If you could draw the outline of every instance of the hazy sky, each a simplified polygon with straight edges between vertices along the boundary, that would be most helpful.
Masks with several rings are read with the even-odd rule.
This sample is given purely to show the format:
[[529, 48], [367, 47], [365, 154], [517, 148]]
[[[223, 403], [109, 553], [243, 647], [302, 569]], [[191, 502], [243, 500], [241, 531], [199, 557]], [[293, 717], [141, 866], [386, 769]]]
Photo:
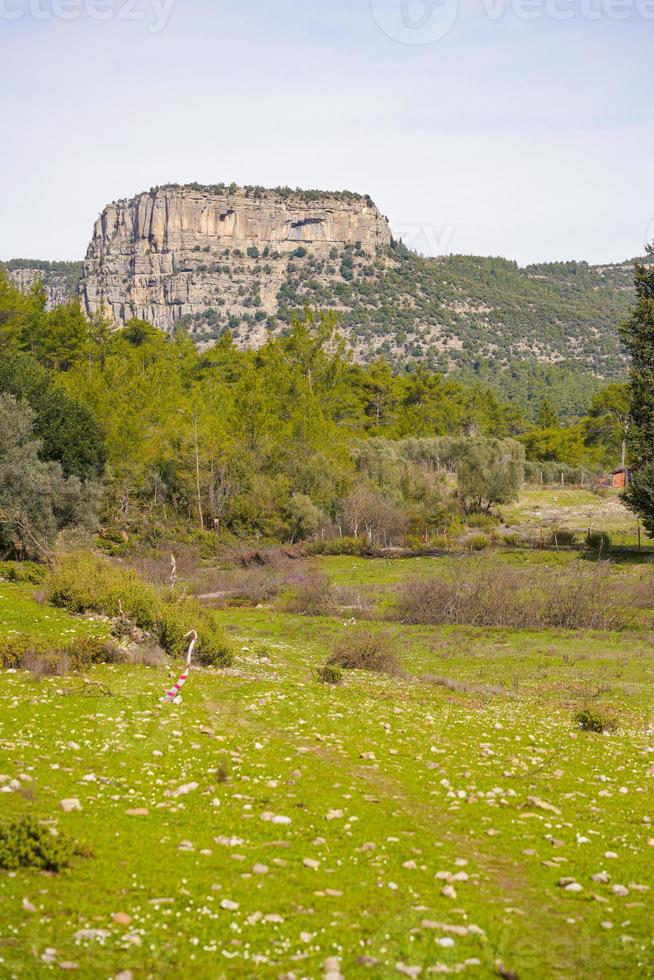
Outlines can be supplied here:
[[105, 203], [166, 182], [285, 184], [369, 192], [390, 221], [397, 236], [427, 255], [449, 251], [510, 256], [522, 262], [552, 259], [618, 260], [642, 253], [645, 239], [654, 237], [654, 0], [400, 0], [0, 0], [0, 122], [4, 148], [0, 156], [0, 257], [82, 258], [95, 220]]

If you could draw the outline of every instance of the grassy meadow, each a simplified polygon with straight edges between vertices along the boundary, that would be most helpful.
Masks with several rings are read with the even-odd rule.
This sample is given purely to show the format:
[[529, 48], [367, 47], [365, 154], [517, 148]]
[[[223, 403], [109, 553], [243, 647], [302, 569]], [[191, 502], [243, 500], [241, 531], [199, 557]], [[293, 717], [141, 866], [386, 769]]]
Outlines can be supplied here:
[[[38, 977], [70, 972], [81, 977], [314, 978], [461, 975], [475, 977], [654, 977], [654, 721], [654, 611], [642, 597], [652, 570], [650, 553], [616, 556], [597, 595], [620, 608], [609, 628], [532, 629], [464, 623], [409, 623], [397, 613], [398, 596], [416, 591], [418, 583], [448, 575], [464, 584], [472, 563], [491, 563], [492, 574], [588, 575], [598, 564], [576, 551], [497, 550], [495, 555], [429, 557], [401, 560], [340, 557], [298, 561], [267, 592], [244, 598], [243, 571], [222, 570], [210, 604], [237, 651], [232, 668], [193, 670], [179, 706], [159, 702], [179, 665], [99, 665], [80, 676], [40, 676], [38, 672], [4, 671], [0, 681], [0, 797], [4, 822], [29, 814], [81, 846], [69, 867], [57, 873], [22, 869], [0, 872], [0, 977]], [[110, 625], [101, 617], [75, 616], [46, 604], [38, 586], [0, 582], [0, 638], [33, 634], [57, 644], [77, 635], [107, 636]], [[391, 673], [348, 670], [339, 685], [318, 683], [318, 670], [341, 640], [363, 626], [393, 649], [399, 668]], [[588, 706], [612, 711], [617, 727], [602, 734], [582, 731], [574, 716]], [[296, 596], [336, 589], [337, 608], [309, 615]], [[521, 502], [522, 516], [539, 505], [536, 491]], [[200, 581], [210, 592], [211, 573]]]

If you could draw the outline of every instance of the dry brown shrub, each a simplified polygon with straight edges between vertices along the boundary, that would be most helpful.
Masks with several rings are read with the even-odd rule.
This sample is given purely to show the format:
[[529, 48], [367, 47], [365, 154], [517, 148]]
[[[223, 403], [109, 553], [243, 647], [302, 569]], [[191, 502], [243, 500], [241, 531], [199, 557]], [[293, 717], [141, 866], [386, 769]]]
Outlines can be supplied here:
[[23, 656], [22, 669], [29, 671], [36, 680], [40, 680], [45, 677], [66, 676], [71, 672], [69, 657], [62, 651], [54, 651], [43, 652], [28, 650]]
[[156, 643], [151, 645], [145, 645], [136, 647], [129, 655], [129, 662], [136, 665], [137, 664], [149, 667], [157, 667], [164, 664], [168, 664], [169, 660], [164, 650]]
[[337, 588], [327, 575], [311, 569], [305, 571], [303, 576], [296, 586], [292, 595], [287, 602], [287, 610], [293, 613], [312, 616], [333, 615], [339, 610], [339, 598]]
[[306, 556], [306, 549], [303, 545], [253, 546], [245, 544], [240, 544], [234, 547], [226, 549], [221, 553], [221, 559], [231, 564], [249, 568], [255, 566], [278, 566], [286, 564], [290, 560], [296, 560]]
[[491, 696], [495, 696], [516, 697], [515, 693], [504, 688], [493, 685], [475, 684], [451, 678], [426, 673], [420, 678], [423, 682], [435, 685], [456, 693], [468, 693]]
[[630, 581], [625, 591], [625, 595], [629, 605], [638, 609], [650, 609], [654, 608], [654, 576], [650, 570], [641, 574], [635, 579]]
[[611, 629], [628, 623], [624, 597], [605, 562], [589, 568], [578, 566], [563, 570], [511, 567], [498, 560], [461, 561], [456, 569], [447, 569], [441, 577], [413, 580], [405, 583], [392, 616], [407, 624], [464, 625], [487, 627], [536, 629], [549, 628], [574, 629]]
[[326, 664], [338, 666], [344, 669], [361, 670], [398, 676], [401, 672], [397, 658], [397, 642], [391, 633], [380, 631], [373, 631], [363, 628], [358, 628], [347, 632], [339, 639], [332, 654]]

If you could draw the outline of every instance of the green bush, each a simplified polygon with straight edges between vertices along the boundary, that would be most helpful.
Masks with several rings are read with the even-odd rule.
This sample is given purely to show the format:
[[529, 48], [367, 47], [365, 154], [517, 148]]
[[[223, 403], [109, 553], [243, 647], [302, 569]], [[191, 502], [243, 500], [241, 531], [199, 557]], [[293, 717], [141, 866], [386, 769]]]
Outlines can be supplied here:
[[512, 532], [503, 535], [498, 539], [502, 546], [513, 548], [519, 547], [522, 542], [520, 534], [516, 532]]
[[479, 552], [486, 550], [490, 545], [490, 539], [484, 535], [479, 534], [468, 539], [466, 543], [470, 551]]
[[338, 685], [342, 683], [343, 679], [343, 670], [335, 664], [327, 663], [318, 670], [318, 682], [329, 685]]
[[607, 532], [601, 531], [588, 531], [586, 538], [586, 547], [588, 551], [604, 554], [609, 553], [612, 548], [612, 541], [611, 537]]
[[483, 530], [490, 530], [497, 526], [501, 523], [498, 517], [492, 514], [480, 513], [474, 513], [469, 515], [464, 519], [468, 527]]
[[67, 836], [54, 832], [27, 815], [12, 821], [0, 823], [0, 868], [10, 871], [16, 871], [20, 869], [31, 869], [56, 873], [68, 867], [73, 857], [81, 852]]
[[617, 719], [612, 709], [598, 706], [587, 706], [575, 715], [575, 722], [583, 731], [600, 734], [607, 732], [616, 732], [618, 725]]
[[306, 544], [306, 550], [308, 554], [314, 555], [337, 556], [367, 556], [374, 550], [366, 539], [362, 537], [343, 536], [343, 537], [324, 539], [317, 539]]
[[40, 675], [52, 676], [81, 671], [91, 666], [104, 663], [120, 663], [126, 661], [126, 655], [113, 641], [99, 637], [77, 637], [56, 646], [50, 646], [44, 639], [27, 635], [17, 635], [0, 639], [0, 669], [23, 669], [30, 670]]
[[161, 592], [141, 580], [133, 571], [113, 565], [100, 557], [84, 552], [76, 552], [61, 558], [46, 582], [47, 597], [53, 604], [78, 613], [93, 611], [113, 617], [118, 616], [155, 635], [166, 652], [174, 656], [185, 654], [189, 642], [184, 638], [193, 629], [197, 630], [199, 639], [196, 651], [197, 662], [205, 666], [227, 666], [233, 661], [231, 648], [211, 612], [203, 608], [200, 603], [172, 589]]
[[548, 544], [557, 545], [563, 547], [573, 547], [577, 542], [577, 532], [571, 529], [565, 528], [554, 528], [548, 536]]
[[0, 562], [0, 579], [10, 582], [36, 584], [40, 584], [45, 580], [48, 570], [46, 566], [27, 561], [25, 562]]

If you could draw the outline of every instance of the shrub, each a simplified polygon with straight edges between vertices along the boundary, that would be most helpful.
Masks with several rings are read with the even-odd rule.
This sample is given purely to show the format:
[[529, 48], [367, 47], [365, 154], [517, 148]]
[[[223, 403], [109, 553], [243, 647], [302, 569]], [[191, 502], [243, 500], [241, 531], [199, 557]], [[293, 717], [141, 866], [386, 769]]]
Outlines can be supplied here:
[[475, 535], [467, 540], [467, 544], [470, 550], [474, 552], [481, 552], [485, 550], [490, 546], [490, 539], [484, 535]]
[[0, 562], [0, 579], [10, 582], [34, 584], [37, 585], [43, 583], [47, 575], [48, 570], [46, 566], [27, 561], [25, 562]]
[[273, 569], [266, 567], [257, 567], [247, 570], [240, 574], [234, 583], [232, 597], [238, 600], [256, 605], [268, 602], [276, 596], [284, 587], [284, 576]]
[[344, 536], [335, 538], [317, 539], [308, 543], [307, 548], [308, 553], [312, 555], [345, 556], [367, 556], [373, 554], [376, 549], [363, 537]]
[[232, 659], [231, 649], [211, 612], [201, 606], [199, 602], [171, 589], [160, 591], [142, 582], [134, 572], [114, 566], [102, 558], [83, 552], [78, 552], [69, 555], [59, 561], [46, 582], [47, 596], [52, 603], [78, 613], [93, 611], [125, 618], [141, 629], [154, 634], [166, 652], [175, 656], [183, 654], [187, 647], [186, 634], [193, 629], [198, 631], [197, 661], [206, 666], [228, 666]]
[[516, 532], [513, 532], [502, 535], [499, 539], [500, 544], [506, 547], [513, 548], [519, 547], [522, 543], [522, 539], [520, 534]]
[[318, 682], [329, 685], [338, 685], [342, 683], [343, 677], [343, 670], [335, 664], [327, 663], [318, 670]]
[[346, 669], [355, 670], [363, 670], [371, 672], [397, 675], [400, 671], [396, 656], [396, 644], [392, 635], [384, 632], [373, 632], [362, 627], [345, 633], [338, 641], [332, 655], [327, 661], [327, 665], [336, 666]]
[[601, 734], [607, 732], [615, 732], [618, 726], [617, 719], [612, 709], [598, 706], [587, 706], [575, 715], [575, 722], [583, 731]]
[[287, 602], [287, 611], [303, 615], [317, 616], [334, 614], [338, 608], [337, 599], [337, 589], [327, 575], [319, 572], [310, 572], [305, 580], [297, 586], [293, 595]]
[[465, 521], [468, 527], [485, 530], [489, 530], [499, 525], [500, 521], [496, 515], [483, 513], [473, 513], [466, 517]]
[[443, 625], [447, 624], [532, 629], [547, 628], [580, 629], [612, 629], [624, 621], [624, 598], [611, 578], [609, 568], [604, 564], [589, 569], [576, 567], [567, 570], [508, 566], [502, 561], [487, 559], [468, 559], [460, 568], [447, 568], [442, 576], [407, 581], [392, 616], [405, 623]]
[[552, 545], [557, 545], [563, 547], [573, 547], [577, 542], [577, 532], [571, 529], [565, 528], [553, 528], [548, 537], [548, 543]]
[[612, 546], [612, 541], [611, 537], [607, 532], [601, 531], [589, 531], [586, 537], [586, 546], [589, 551], [601, 554], [605, 554], [610, 553]]
[[0, 666], [4, 669], [26, 669], [39, 676], [62, 676], [70, 672], [77, 672], [94, 665], [105, 663], [124, 663], [128, 656], [112, 641], [105, 638], [93, 637], [78, 637], [55, 646], [51, 646], [41, 638], [24, 635], [19, 635], [0, 639]]
[[69, 866], [72, 859], [79, 851], [69, 838], [44, 826], [27, 815], [12, 821], [0, 824], [0, 868], [10, 871], [15, 871], [22, 868], [53, 872], [58, 872]]

